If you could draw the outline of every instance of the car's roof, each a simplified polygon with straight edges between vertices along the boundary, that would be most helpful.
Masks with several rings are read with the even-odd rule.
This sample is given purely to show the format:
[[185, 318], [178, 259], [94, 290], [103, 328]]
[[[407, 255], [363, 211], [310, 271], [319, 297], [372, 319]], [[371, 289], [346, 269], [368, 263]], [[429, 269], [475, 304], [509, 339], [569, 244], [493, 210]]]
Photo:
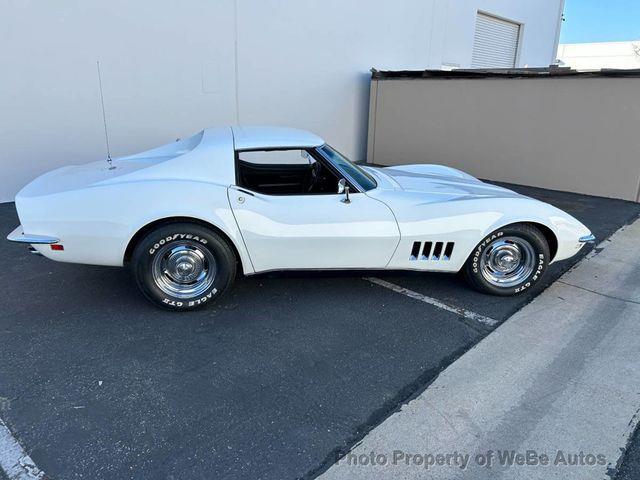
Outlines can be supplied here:
[[235, 150], [241, 150], [267, 148], [319, 147], [325, 143], [323, 139], [316, 135], [310, 132], [298, 129], [279, 127], [245, 126], [234, 126], [232, 128]]

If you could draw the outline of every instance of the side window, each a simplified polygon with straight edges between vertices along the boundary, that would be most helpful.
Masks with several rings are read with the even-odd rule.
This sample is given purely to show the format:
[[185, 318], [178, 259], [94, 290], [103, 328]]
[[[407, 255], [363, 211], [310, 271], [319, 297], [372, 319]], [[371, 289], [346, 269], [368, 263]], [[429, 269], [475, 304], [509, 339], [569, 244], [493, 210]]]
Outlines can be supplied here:
[[305, 149], [284, 149], [280, 150], [261, 150], [237, 151], [237, 185], [259, 193], [270, 195], [336, 194], [338, 179], [331, 169], [325, 165], [321, 160]]
[[299, 165], [307, 167], [309, 166], [309, 154], [304, 150], [267, 150], [265, 151], [249, 151], [239, 152], [239, 157], [241, 161], [256, 165]]

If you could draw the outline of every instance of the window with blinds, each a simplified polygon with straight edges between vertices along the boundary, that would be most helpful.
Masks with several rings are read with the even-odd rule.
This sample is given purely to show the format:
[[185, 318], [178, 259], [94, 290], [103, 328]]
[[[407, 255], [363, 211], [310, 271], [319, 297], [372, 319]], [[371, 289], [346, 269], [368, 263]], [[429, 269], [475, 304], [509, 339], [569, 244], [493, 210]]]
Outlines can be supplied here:
[[501, 19], [484, 13], [478, 12], [477, 16], [472, 61], [472, 68], [512, 68], [516, 66], [516, 62], [520, 33], [520, 24]]

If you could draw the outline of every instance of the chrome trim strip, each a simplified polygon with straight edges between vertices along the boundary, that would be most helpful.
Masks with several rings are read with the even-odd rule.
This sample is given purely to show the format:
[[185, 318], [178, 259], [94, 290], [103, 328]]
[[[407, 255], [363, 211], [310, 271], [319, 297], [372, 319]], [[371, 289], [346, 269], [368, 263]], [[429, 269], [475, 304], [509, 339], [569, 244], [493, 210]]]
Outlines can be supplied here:
[[59, 239], [54, 237], [41, 235], [26, 234], [24, 233], [21, 225], [15, 229], [7, 236], [7, 240], [18, 243], [29, 244], [55, 244], [59, 242]]
[[586, 236], [580, 237], [578, 241], [581, 243], [595, 243], [596, 237], [592, 234]]

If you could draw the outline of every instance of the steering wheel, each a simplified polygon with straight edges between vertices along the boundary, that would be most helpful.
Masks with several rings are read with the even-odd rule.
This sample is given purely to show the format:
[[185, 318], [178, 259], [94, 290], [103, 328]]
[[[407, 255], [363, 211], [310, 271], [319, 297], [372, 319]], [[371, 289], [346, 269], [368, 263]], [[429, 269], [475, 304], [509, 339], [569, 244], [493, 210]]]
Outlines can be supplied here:
[[307, 189], [307, 193], [310, 193], [315, 186], [318, 180], [320, 171], [321, 170], [321, 166], [320, 162], [316, 161], [312, 165], [311, 164], [309, 185]]

